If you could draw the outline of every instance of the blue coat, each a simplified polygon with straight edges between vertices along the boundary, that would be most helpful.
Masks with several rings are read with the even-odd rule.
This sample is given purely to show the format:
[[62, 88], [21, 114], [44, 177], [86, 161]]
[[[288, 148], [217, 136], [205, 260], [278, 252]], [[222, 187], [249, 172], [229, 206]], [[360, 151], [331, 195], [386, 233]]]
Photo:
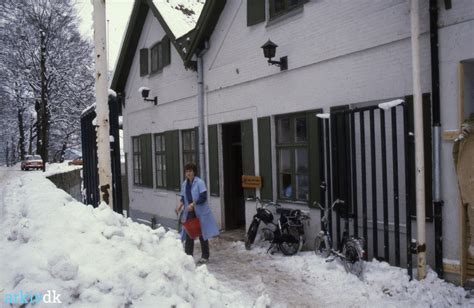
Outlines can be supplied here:
[[[194, 211], [200, 222], [202, 235], [203, 239], [207, 240], [215, 236], [219, 235], [219, 230], [216, 221], [207, 202], [194, 206]], [[191, 188], [191, 193], [193, 200], [188, 200], [186, 196], [186, 184], [187, 180], [184, 181], [181, 186], [181, 191], [180, 195], [184, 198], [184, 215], [183, 219], [186, 220], [188, 212], [187, 209], [188, 205], [194, 200], [194, 201], [198, 200], [200, 193], [207, 191], [204, 181], [199, 178], [200, 177], [195, 176]], [[184, 231], [183, 229], [181, 235], [184, 240]]]

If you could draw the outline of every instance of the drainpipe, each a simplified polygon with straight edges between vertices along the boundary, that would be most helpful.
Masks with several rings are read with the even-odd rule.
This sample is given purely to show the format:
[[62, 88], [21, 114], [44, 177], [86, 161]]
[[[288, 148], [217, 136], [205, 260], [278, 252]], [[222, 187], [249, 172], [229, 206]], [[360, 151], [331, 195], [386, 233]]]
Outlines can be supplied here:
[[434, 179], [433, 196], [434, 218], [435, 246], [435, 267], [439, 277], [443, 279], [443, 263], [442, 226], [442, 209], [443, 201], [441, 200], [440, 183], [440, 133], [441, 129], [440, 114], [440, 92], [438, 44], [438, 29], [437, 25], [438, 19], [438, 9], [436, 0], [430, 0], [429, 4], [430, 20], [430, 39], [431, 63], [432, 104], [433, 134], [433, 154], [434, 166], [433, 175]]
[[419, 4], [418, 0], [411, 0], [411, 34], [412, 56], [412, 67], [413, 81], [414, 99], [415, 139], [415, 156], [416, 178], [416, 212], [417, 234], [417, 255], [418, 279], [421, 280], [426, 277], [426, 253], [425, 214], [425, 181], [424, 150], [423, 121], [422, 104], [421, 81], [420, 48], [419, 39], [420, 35], [419, 28]]
[[197, 63], [198, 85], [198, 120], [199, 128], [198, 126], [199, 158], [199, 169], [203, 180], [207, 181], [207, 174], [205, 154], [205, 145], [204, 122], [204, 80], [203, 61], [203, 57], [208, 49], [208, 45], [206, 41], [204, 48], [200, 50], [197, 54]]

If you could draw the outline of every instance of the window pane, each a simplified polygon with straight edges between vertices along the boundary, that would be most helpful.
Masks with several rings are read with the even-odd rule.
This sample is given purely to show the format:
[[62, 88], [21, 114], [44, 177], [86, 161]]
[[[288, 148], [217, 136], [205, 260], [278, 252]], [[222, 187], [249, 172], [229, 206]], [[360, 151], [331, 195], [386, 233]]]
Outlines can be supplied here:
[[165, 186], [163, 184], [163, 178], [162, 174], [163, 175], [162, 171], [157, 171], [157, 186], [161, 187]]
[[305, 148], [298, 148], [294, 151], [296, 151], [296, 158], [295, 162], [296, 166], [296, 172], [299, 174], [307, 174], [308, 170], [308, 158], [307, 149]]
[[296, 189], [297, 193], [297, 196], [296, 196], [298, 200], [308, 200], [308, 193], [309, 189], [308, 180], [308, 176], [306, 175], [297, 175], [296, 178], [297, 185]]
[[285, 173], [281, 174], [280, 175], [280, 198], [291, 199], [293, 198], [293, 190], [292, 179], [291, 174]]
[[275, 13], [277, 13], [281, 12], [285, 10], [285, 1], [287, 0], [273, 0], [274, 5], [274, 9]]
[[139, 146], [139, 139], [137, 138], [133, 138], [133, 151], [134, 153], [138, 152]]
[[162, 157], [161, 155], [157, 155], [156, 158], [156, 170], [160, 170], [158, 171], [162, 170]]
[[195, 159], [194, 154], [190, 153], [185, 153], [184, 156], [184, 164], [190, 163], [193, 162], [191, 163], [196, 163]]
[[195, 132], [194, 130], [190, 132], [190, 149], [195, 150]]
[[289, 149], [280, 149], [279, 152], [280, 153], [279, 158], [279, 172], [282, 173], [291, 173], [291, 153]]
[[191, 148], [190, 149], [191, 140], [191, 136], [189, 131], [185, 132], [183, 132], [183, 150], [186, 151], [190, 150]]
[[161, 135], [157, 135], [156, 137], [155, 135], [155, 145], [156, 149], [155, 150], [156, 152], [160, 152], [163, 151], [162, 146], [162, 137]]
[[288, 143], [292, 141], [291, 135], [290, 120], [291, 119], [285, 118], [283, 119], [279, 119], [278, 122], [278, 143]]
[[295, 120], [296, 132], [296, 141], [299, 142], [303, 142], [307, 140], [307, 135], [306, 118], [298, 118]]
[[134, 170], [134, 183], [139, 184], [140, 182], [140, 178], [139, 174], [140, 176], [139, 170]]

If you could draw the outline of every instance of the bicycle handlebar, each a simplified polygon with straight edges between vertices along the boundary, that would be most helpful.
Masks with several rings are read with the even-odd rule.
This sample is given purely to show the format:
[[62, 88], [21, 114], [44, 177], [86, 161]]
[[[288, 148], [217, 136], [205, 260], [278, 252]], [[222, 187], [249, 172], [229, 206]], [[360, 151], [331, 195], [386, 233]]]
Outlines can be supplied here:
[[250, 196], [245, 199], [248, 201], [257, 201], [257, 203], [262, 205], [263, 206], [273, 206], [277, 207], [281, 206], [281, 205], [277, 203], [270, 200], [263, 200], [258, 197]]

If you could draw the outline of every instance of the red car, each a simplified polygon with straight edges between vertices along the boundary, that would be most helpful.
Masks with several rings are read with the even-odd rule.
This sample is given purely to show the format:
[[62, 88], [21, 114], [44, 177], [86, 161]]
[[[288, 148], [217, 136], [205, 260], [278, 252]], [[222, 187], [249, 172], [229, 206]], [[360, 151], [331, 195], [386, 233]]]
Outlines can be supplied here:
[[38, 170], [43, 168], [43, 161], [40, 155], [26, 155], [24, 160], [21, 163], [21, 170], [38, 169]]

